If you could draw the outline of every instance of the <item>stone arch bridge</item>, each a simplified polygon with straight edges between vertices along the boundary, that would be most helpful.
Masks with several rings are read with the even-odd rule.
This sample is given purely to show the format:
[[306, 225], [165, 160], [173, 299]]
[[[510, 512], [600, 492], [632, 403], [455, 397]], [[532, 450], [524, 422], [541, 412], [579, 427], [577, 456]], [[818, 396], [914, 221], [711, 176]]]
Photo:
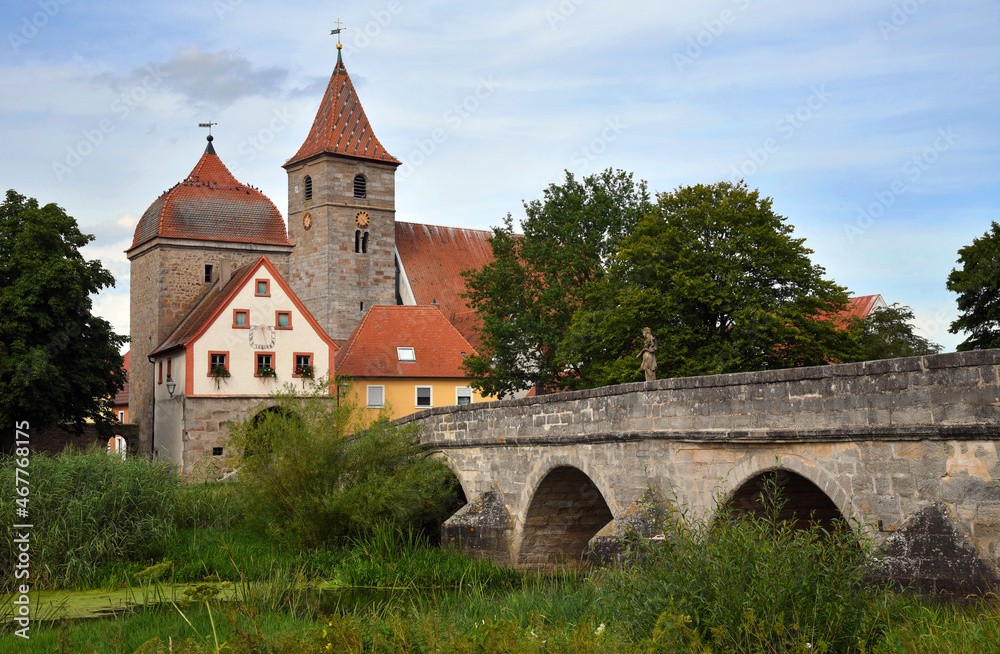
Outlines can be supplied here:
[[733, 499], [733, 505], [752, 506], [764, 479], [770, 475], [784, 488], [794, 512], [821, 520], [845, 519], [886, 545], [882, 571], [889, 577], [914, 581], [922, 588], [982, 591], [997, 585], [1000, 558], [1000, 349], [838, 365], [642, 382], [546, 396], [430, 409], [400, 420], [422, 424], [422, 443], [444, 457], [459, 479], [469, 503], [445, 524], [443, 537], [468, 552], [510, 565], [543, 566], [579, 560], [605, 539], [615, 537], [636, 516], [640, 498], [650, 486], [667, 489], [686, 512], [713, 520], [719, 496]]

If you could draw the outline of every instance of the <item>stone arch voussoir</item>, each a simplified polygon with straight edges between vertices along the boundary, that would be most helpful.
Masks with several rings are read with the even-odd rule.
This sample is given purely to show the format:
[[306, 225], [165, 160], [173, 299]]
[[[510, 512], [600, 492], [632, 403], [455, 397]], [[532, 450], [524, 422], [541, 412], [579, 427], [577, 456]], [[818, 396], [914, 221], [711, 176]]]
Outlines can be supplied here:
[[[809, 481], [825, 493], [855, 531], [860, 525], [867, 530], [869, 527], [864, 514], [841, 485], [836, 477], [808, 459], [796, 454], [786, 454], [776, 458], [752, 457], [734, 468], [726, 477], [721, 490], [727, 500], [732, 498], [735, 493], [747, 483], [760, 474], [775, 470], [785, 470], [796, 473]], [[718, 517], [716, 506], [712, 520]]]

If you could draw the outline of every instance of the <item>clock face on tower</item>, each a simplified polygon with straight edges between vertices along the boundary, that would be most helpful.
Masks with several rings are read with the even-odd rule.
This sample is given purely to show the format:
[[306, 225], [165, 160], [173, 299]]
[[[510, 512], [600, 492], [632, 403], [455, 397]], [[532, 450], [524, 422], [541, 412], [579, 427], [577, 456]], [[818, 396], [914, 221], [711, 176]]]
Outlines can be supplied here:
[[370, 223], [370, 217], [367, 212], [362, 210], [357, 213], [355, 221], [357, 226], [363, 228], [367, 228]]
[[306, 230], [310, 230], [312, 225], [312, 217], [310, 213], [306, 213], [303, 217], [303, 228]]

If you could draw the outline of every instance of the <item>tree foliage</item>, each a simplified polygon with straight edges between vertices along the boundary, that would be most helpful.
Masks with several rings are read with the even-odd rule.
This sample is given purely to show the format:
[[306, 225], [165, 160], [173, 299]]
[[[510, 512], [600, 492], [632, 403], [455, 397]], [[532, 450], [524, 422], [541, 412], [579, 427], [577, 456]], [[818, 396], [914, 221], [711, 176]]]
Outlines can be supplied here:
[[824, 269], [811, 263], [802, 239], [792, 238], [792, 227], [771, 210], [771, 201], [741, 184], [722, 183], [684, 187], [659, 195], [655, 209], [639, 221], [612, 258], [608, 274], [589, 283], [583, 307], [576, 314], [558, 353], [586, 387], [640, 380], [641, 327], [650, 326], [659, 342], [658, 377], [669, 377], [747, 371], [829, 363], [848, 359], [854, 347], [851, 335], [826, 317], [846, 307], [847, 291], [824, 277]]
[[959, 351], [993, 348], [1000, 347], [1000, 225], [993, 221], [991, 227], [982, 237], [974, 239], [972, 244], [964, 247], [958, 251], [961, 268], [952, 269], [947, 281], [947, 288], [958, 295], [959, 318], [953, 321], [949, 329], [951, 333], [967, 332], [969, 337], [958, 346]]
[[458, 508], [456, 478], [443, 462], [429, 456], [420, 446], [416, 425], [396, 427], [384, 415], [372, 423], [362, 422], [355, 405], [329, 397], [324, 383], [317, 383], [313, 396], [296, 396], [291, 387], [276, 396], [274, 407], [236, 421], [229, 427], [230, 451], [239, 453], [239, 473], [249, 525], [294, 547], [312, 547], [342, 543], [351, 538], [362, 537], [383, 525], [407, 530], [445, 519]]
[[496, 228], [491, 243], [495, 260], [478, 271], [466, 271], [467, 299], [483, 320], [479, 353], [466, 359], [464, 366], [474, 378], [473, 385], [484, 394], [503, 396], [534, 387], [541, 393], [575, 384], [575, 380], [566, 374], [566, 364], [557, 355], [557, 349], [584, 297], [584, 288], [604, 275], [605, 263], [651, 205], [645, 182], [634, 182], [630, 173], [610, 170], [578, 180], [568, 170], [563, 185], [550, 184], [541, 199], [525, 203], [526, 218], [522, 224], [524, 236], [515, 235], [510, 214], [502, 227]]
[[10, 189], [0, 209], [0, 420], [7, 425], [26, 420], [34, 426], [71, 422], [80, 430], [88, 418], [105, 427], [113, 422], [112, 399], [126, 381], [120, 348], [128, 339], [114, 333], [109, 322], [93, 315], [91, 295], [114, 285], [114, 279], [98, 260], [85, 261], [79, 250], [95, 237], [81, 233], [75, 220], [54, 203], [42, 206]]
[[854, 327], [854, 335], [859, 347], [858, 354], [850, 360], [861, 361], [936, 354], [942, 350], [941, 346], [915, 333], [912, 321], [915, 315], [908, 307], [895, 303], [889, 307], [873, 311], [864, 320], [859, 320]]

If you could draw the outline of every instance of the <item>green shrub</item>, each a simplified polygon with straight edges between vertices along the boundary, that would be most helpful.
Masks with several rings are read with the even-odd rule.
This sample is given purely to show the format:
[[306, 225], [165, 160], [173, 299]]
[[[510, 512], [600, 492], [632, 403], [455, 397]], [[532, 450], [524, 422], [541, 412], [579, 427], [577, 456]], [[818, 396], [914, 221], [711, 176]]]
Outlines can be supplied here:
[[[68, 451], [55, 457], [35, 453], [30, 460], [28, 522], [34, 525], [31, 531], [31, 570], [33, 581], [41, 587], [84, 585], [100, 569], [126, 562], [147, 560], [175, 534], [174, 520], [178, 478], [169, 465], [136, 458], [123, 461], [97, 448], [83, 453]], [[14, 493], [5, 491], [0, 499], [0, 526], [5, 542], [12, 543], [14, 524], [26, 521], [15, 517]], [[0, 489], [14, 489], [14, 460], [0, 460]], [[13, 580], [13, 556], [0, 557], [0, 576]]]
[[419, 445], [416, 426], [397, 427], [383, 417], [370, 425], [357, 422], [353, 405], [339, 404], [329, 396], [298, 397], [279, 393], [274, 407], [233, 423], [230, 428], [230, 451], [239, 453], [239, 476], [249, 524], [292, 547], [313, 547], [343, 543], [348, 539], [370, 533], [380, 525], [388, 524], [404, 530], [425, 524], [456, 508], [453, 475], [444, 464], [428, 456]]
[[[669, 502], [657, 520], [664, 535], [663, 541], [637, 542], [633, 561], [610, 573], [605, 589], [614, 618], [625, 619], [635, 639], [649, 639], [677, 651], [773, 652], [868, 652], [884, 633], [894, 600], [893, 595], [867, 579], [870, 545], [846, 526], [830, 534], [819, 527], [796, 529], [791, 522], [778, 519], [780, 503], [772, 494], [768, 514], [708, 522], [686, 519]], [[719, 515], [729, 517], [728, 507], [721, 506]], [[653, 506], [663, 505], [654, 497]]]

